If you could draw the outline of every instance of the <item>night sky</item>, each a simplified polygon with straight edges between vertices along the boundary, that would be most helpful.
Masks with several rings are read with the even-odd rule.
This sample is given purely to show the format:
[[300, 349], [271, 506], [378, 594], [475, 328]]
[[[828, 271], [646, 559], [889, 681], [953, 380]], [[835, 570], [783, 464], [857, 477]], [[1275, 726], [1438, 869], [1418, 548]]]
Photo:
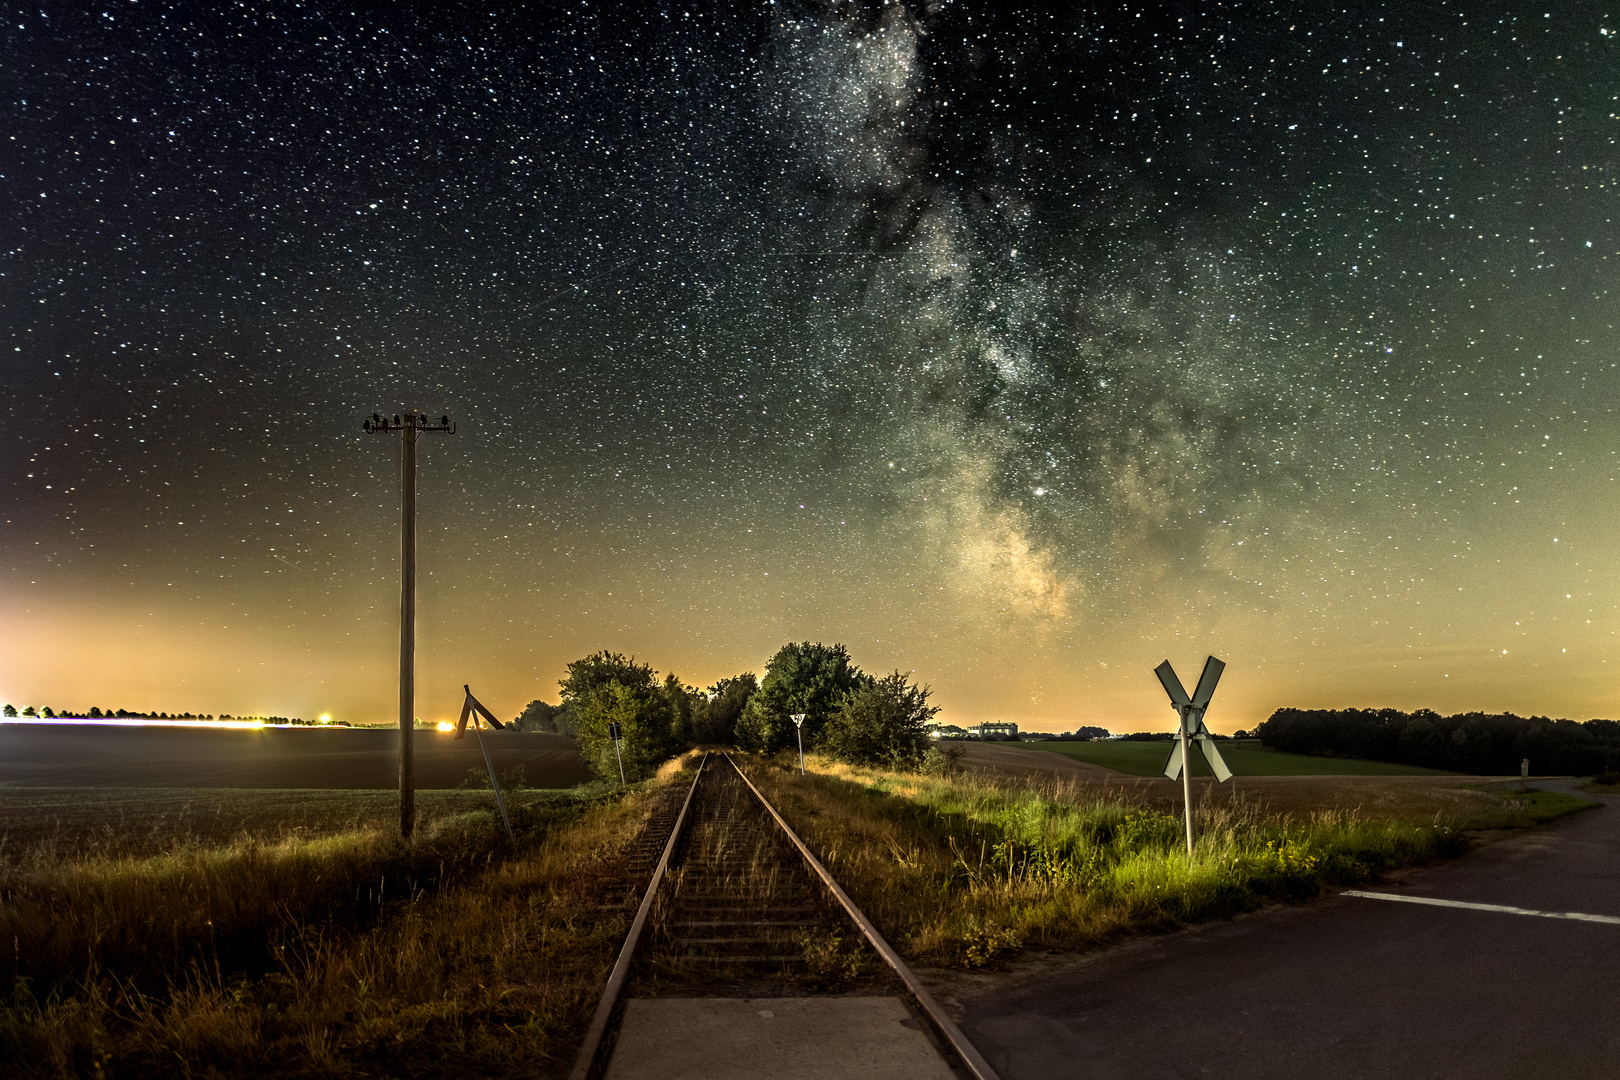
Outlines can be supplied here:
[[0, 34], [6, 129], [0, 133], [0, 438], [0, 699], [22, 704], [390, 720], [396, 673], [399, 437], [361, 432], [372, 411], [449, 414], [460, 432], [421, 438], [419, 715], [436, 720], [459, 704], [463, 682], [505, 716], [555, 691], [566, 661], [608, 647], [700, 684], [755, 669], [787, 640], [842, 641], [865, 670], [913, 672], [955, 724], [1000, 718], [1043, 728], [1174, 726], [1151, 668], [1168, 655], [1188, 680], [1210, 652], [1230, 665], [1209, 717], [1220, 732], [1254, 724], [1277, 706], [1480, 708], [1583, 718], [1620, 715], [1619, 229], [1620, 21], [1598, 4], [1218, 4], [1027, 6], [999, 2], [481, 5], [115, 3], [7, 7]]

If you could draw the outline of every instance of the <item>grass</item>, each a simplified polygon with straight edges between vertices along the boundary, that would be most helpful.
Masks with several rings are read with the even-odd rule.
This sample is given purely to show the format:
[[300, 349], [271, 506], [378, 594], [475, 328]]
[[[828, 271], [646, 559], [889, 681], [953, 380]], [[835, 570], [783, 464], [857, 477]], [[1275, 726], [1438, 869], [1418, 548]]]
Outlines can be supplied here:
[[[1264, 747], [1256, 740], [1236, 740], [1217, 743], [1222, 758], [1236, 776], [1320, 775], [1453, 775], [1443, 771], [1415, 766], [1359, 759], [1295, 754]], [[1001, 744], [1051, 752], [1134, 776], [1156, 776], [1162, 774], [1171, 749], [1170, 742], [1106, 740], [1087, 742], [1065, 742], [1049, 741], [1013, 744]], [[1200, 752], [1194, 751], [1193, 776], [1212, 776]]]
[[[0, 1056], [8, 1076], [35, 1077], [106, 1076], [505, 1076], [562, 1072], [629, 921], [621, 907], [601, 904], [616, 883], [616, 854], [635, 832], [654, 795], [642, 789], [622, 796], [607, 791], [514, 793], [511, 803], [521, 843], [512, 849], [493, 810], [442, 807], [407, 848], [386, 828], [364, 825], [321, 834], [313, 825], [277, 838], [251, 828], [226, 841], [201, 829], [155, 851], [149, 826], [163, 814], [126, 815], [133, 854], [118, 854], [117, 835], [101, 835], [89, 845], [68, 830], [9, 845], [0, 876], [0, 935], [15, 947], [0, 952]], [[329, 820], [372, 813], [367, 792], [350, 807], [330, 792]]]
[[1465, 850], [1470, 829], [1531, 825], [1591, 804], [1550, 793], [1490, 793], [1488, 814], [1464, 819], [1374, 820], [1340, 810], [1302, 816], [1270, 814], [1247, 802], [1208, 801], [1194, 809], [1198, 846], [1188, 858], [1180, 816], [1063, 786], [1018, 790], [967, 781], [875, 772], [814, 759], [811, 776], [762, 761], [751, 772], [848, 890], [906, 955], [925, 964], [977, 967], [1024, 947], [1067, 950], [1101, 943], [1117, 935], [1233, 915], [1279, 900], [1304, 900], [1332, 886], [1363, 881], [1385, 870], [1436, 860]]
[[[348, 790], [156, 788], [0, 787], [0, 867], [27, 859], [144, 858], [187, 848], [224, 847], [250, 840], [263, 844], [356, 831], [387, 832], [398, 828], [398, 793], [393, 791]], [[426, 790], [416, 792], [419, 823], [428, 827], [443, 819], [494, 808], [493, 795], [487, 790]], [[573, 797], [569, 792], [525, 792], [523, 799], [565, 806]]]

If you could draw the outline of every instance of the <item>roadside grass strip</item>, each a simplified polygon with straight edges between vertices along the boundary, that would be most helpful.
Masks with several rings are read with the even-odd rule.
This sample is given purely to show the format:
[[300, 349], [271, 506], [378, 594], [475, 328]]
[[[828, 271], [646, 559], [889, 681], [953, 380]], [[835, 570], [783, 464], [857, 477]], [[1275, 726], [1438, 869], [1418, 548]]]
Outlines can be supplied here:
[[1620, 917], [1614, 916], [1574, 912], [1554, 912], [1504, 905], [1459, 901], [1356, 890], [1345, 890], [1339, 895], [1363, 898], [1432, 906], [1598, 923], [1620, 925]]
[[[809, 754], [807, 776], [798, 775], [797, 758], [745, 763], [745, 768], [903, 955], [913, 960], [948, 967], [982, 968], [1025, 948], [1065, 950], [1101, 943], [1123, 934], [1159, 930], [1311, 897], [1366, 882], [1385, 871], [1461, 854], [1482, 817], [1377, 819], [1333, 808], [1304, 814], [1274, 814], [1250, 799], [1205, 800], [1193, 807], [1199, 846], [1189, 859], [1180, 817], [1153, 809], [1129, 791], [1101, 792], [1059, 781], [1018, 787], [984, 783], [972, 775], [927, 776], [851, 767]], [[1490, 795], [1488, 818], [1515, 827], [1531, 823], [1532, 814], [1515, 795]], [[1560, 808], [1565, 813], [1586, 804], [1570, 797]]]

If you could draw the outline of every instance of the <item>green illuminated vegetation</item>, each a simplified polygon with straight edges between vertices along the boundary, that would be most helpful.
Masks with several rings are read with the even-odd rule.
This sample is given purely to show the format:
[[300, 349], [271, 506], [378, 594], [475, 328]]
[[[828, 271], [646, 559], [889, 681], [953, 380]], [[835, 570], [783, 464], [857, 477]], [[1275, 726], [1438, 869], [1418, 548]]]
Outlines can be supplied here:
[[1058, 786], [1035, 790], [864, 769], [816, 759], [812, 775], [801, 777], [786, 763], [756, 762], [751, 772], [853, 897], [904, 952], [921, 961], [978, 967], [1022, 947], [1070, 949], [1092, 945], [1125, 932], [1168, 928], [1187, 922], [1232, 916], [1272, 901], [1308, 899], [1333, 886], [1365, 880], [1385, 870], [1458, 854], [1466, 848], [1470, 829], [1520, 827], [1540, 823], [1594, 804], [1556, 793], [1469, 792], [1472, 812], [1453, 818], [1367, 815], [1337, 811], [1300, 815], [1266, 813], [1251, 803], [1214, 802], [1195, 808], [1196, 852], [1187, 859], [1181, 817], [1143, 803]]

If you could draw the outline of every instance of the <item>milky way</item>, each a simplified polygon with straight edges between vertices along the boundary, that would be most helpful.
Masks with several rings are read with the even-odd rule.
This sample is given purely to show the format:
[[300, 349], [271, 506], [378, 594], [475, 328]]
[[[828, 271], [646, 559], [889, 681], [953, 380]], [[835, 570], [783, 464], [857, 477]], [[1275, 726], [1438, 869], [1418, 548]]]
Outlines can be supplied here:
[[452, 708], [465, 681], [512, 709], [554, 690], [565, 661], [606, 646], [701, 682], [760, 665], [786, 639], [843, 641], [866, 669], [914, 671], [956, 721], [1169, 726], [1150, 668], [1166, 655], [1188, 668], [1213, 651], [1230, 663], [1217, 730], [1250, 725], [1276, 705], [1473, 707], [1584, 716], [1613, 713], [1606, 675], [1617, 642], [1615, 201], [1620, 24], [1597, 5], [1142, 5], [1060, 11], [1003, 4], [550, 5], [516, 9], [115, 3], [102, 10], [14, 8], [0, 31], [9, 128], [2, 139], [5, 430], [1, 697], [36, 704], [387, 718], [395, 615], [397, 443], [360, 432], [362, 416], [408, 408], [456, 418], [459, 433], [423, 443], [421, 653], [424, 716]]

